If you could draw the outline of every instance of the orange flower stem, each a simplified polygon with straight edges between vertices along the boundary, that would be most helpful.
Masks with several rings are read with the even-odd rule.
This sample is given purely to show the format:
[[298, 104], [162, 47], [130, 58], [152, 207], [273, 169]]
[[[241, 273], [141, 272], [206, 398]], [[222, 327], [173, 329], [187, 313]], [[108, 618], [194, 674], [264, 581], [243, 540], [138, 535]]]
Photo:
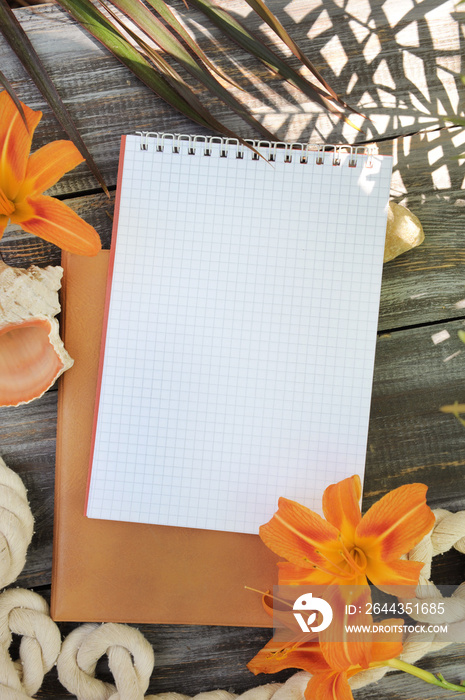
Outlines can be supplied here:
[[465, 686], [451, 683], [445, 680], [442, 674], [437, 674], [437, 676], [429, 672], [399, 659], [395, 658], [396, 659], [391, 659], [379, 664], [380, 665], [385, 665], [410, 674], [426, 682], [449, 690], [453, 690], [457, 692], [465, 693]]

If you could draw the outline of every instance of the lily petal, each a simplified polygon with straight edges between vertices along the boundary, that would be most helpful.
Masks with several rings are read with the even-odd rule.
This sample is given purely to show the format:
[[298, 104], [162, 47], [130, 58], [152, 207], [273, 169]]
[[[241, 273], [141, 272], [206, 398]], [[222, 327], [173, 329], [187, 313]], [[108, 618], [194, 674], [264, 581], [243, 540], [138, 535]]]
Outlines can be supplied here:
[[[402, 626], [405, 620], [398, 618], [384, 619], [382, 623], [384, 632], [379, 631], [373, 634], [373, 640], [371, 652], [371, 665], [397, 657], [401, 654], [403, 649], [402, 644]], [[386, 637], [392, 641], [385, 641]], [[393, 628], [389, 632], [388, 628]]]
[[250, 671], [256, 675], [259, 673], [275, 673], [288, 668], [296, 668], [314, 673], [328, 670], [329, 667], [322, 654], [318, 642], [308, 642], [292, 647], [283, 647], [282, 643], [271, 639], [247, 665]]
[[[362, 587], [344, 586], [333, 586], [327, 589], [325, 598], [330, 605], [333, 612], [333, 619], [331, 625], [320, 633], [319, 639], [322, 652], [328, 664], [332, 669], [340, 671], [347, 670], [352, 667], [368, 668], [371, 658], [372, 637], [368, 632], [358, 630], [372, 624], [372, 616], [365, 614], [367, 604], [371, 602], [371, 590], [367, 585]], [[356, 611], [349, 616], [347, 611], [349, 605]], [[354, 628], [358, 631], [348, 631]]]
[[354, 666], [362, 668], [368, 668], [371, 657], [371, 641], [354, 641], [340, 642], [332, 641], [327, 643], [320, 640], [320, 645], [324, 656], [330, 667], [336, 670], [341, 671], [346, 670]]
[[264, 543], [276, 553], [299, 566], [324, 565], [326, 561], [318, 552], [324, 552], [325, 556], [333, 558], [337, 555], [340, 546], [337, 539], [338, 535], [336, 528], [311, 510], [293, 501], [283, 498], [279, 498], [279, 509], [268, 523], [260, 527], [259, 534]]
[[8, 199], [0, 188], [0, 215], [7, 216], [14, 212], [15, 208], [14, 204]]
[[376, 586], [386, 591], [390, 587], [394, 587], [393, 594], [399, 595], [399, 587], [406, 587], [403, 591], [403, 596], [414, 595], [414, 591], [408, 592], [408, 587], [416, 587], [418, 583], [420, 572], [424, 565], [424, 562], [407, 561], [403, 560], [385, 561], [369, 559], [367, 565], [366, 573], [371, 582]]
[[72, 253], [91, 256], [96, 255], [101, 248], [101, 242], [98, 234], [93, 227], [84, 221], [73, 211], [61, 201], [47, 196], [29, 197], [25, 202], [18, 204], [15, 214], [11, 217], [11, 221], [19, 224], [26, 231], [42, 238]]
[[278, 562], [279, 578], [278, 582], [280, 586], [286, 586], [297, 585], [301, 586], [308, 585], [326, 585], [334, 583], [333, 577], [312, 567], [301, 567], [289, 562]]
[[323, 509], [325, 518], [341, 532], [343, 539], [347, 542], [353, 541], [354, 533], [356, 528], [361, 520], [360, 501], [362, 489], [360, 479], [358, 474], [327, 487], [323, 496]]
[[[331, 668], [341, 671], [346, 670], [352, 666], [359, 666], [362, 668], [368, 668], [371, 655], [371, 641], [351, 640], [346, 642], [336, 641], [324, 642], [320, 640], [320, 643], [323, 655]], [[367, 624], [366, 619], [363, 623]]]
[[313, 675], [306, 688], [304, 696], [306, 700], [354, 700], [348, 681], [347, 673], [343, 672], [337, 672], [331, 670]]
[[331, 564], [326, 563], [327, 570], [323, 571], [312, 566], [308, 567], [301, 567], [289, 562], [278, 562], [279, 574], [279, 585], [298, 585], [302, 586], [309, 585], [321, 585], [342, 584], [347, 583], [349, 576], [351, 585], [362, 586], [367, 584], [367, 578], [362, 574], [358, 577], [353, 577], [348, 566], [346, 575], [343, 568], [347, 562], [341, 561], [340, 565], [341, 571], [336, 571], [330, 574]]
[[30, 156], [27, 165], [24, 182], [17, 195], [17, 199], [20, 200], [35, 194], [41, 194], [53, 185], [67, 172], [73, 169], [80, 163], [85, 160], [74, 144], [70, 141], [62, 140], [58, 140], [44, 146]]
[[373, 505], [364, 516], [356, 529], [355, 538], [355, 545], [362, 550], [368, 559], [388, 561], [398, 559], [401, 555], [406, 553], [424, 537], [433, 527], [435, 520], [433, 513], [426, 503], [426, 496], [427, 486], [420, 484], [408, 484], [400, 487], [390, 492]]
[[11, 202], [15, 199], [24, 178], [32, 140], [33, 133], [42, 116], [40, 111], [35, 111], [22, 104], [28, 127], [24, 124], [22, 117], [13, 101], [6, 91], [1, 91], [0, 96], [0, 188]]
[[307, 641], [311, 641], [317, 638], [317, 634], [312, 634], [310, 639], [310, 633], [297, 632], [295, 620], [292, 613], [295, 596], [289, 596], [289, 600], [286, 600], [285, 596], [281, 597], [275, 597], [269, 592], [262, 595], [262, 604], [265, 611], [269, 616], [273, 618], [273, 627], [275, 631], [275, 639], [277, 639], [276, 634], [277, 628], [279, 628], [279, 640], [283, 642], [286, 646], [291, 645], [299, 644]]

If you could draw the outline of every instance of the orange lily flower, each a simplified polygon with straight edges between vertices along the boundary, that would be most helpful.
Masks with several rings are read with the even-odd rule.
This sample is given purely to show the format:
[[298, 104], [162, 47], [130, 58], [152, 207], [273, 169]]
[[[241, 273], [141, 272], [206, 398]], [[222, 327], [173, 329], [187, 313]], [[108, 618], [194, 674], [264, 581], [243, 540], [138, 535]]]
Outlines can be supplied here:
[[22, 104], [28, 128], [7, 92], [3, 90], [0, 94], [0, 240], [8, 222], [19, 224], [23, 230], [38, 236], [70, 252], [85, 255], [96, 255], [101, 247], [100, 239], [94, 228], [85, 222], [60, 200], [41, 194], [56, 183], [66, 172], [74, 168], [84, 160], [80, 153], [71, 141], [59, 140], [46, 145], [30, 155], [32, 136], [42, 116], [40, 111], [35, 111]]
[[358, 476], [353, 476], [326, 488], [323, 497], [323, 508], [325, 519], [307, 508], [291, 500], [280, 498], [278, 511], [268, 523], [260, 528], [260, 536], [267, 546], [288, 561], [280, 563], [279, 585], [334, 584], [366, 585], [367, 579], [380, 588], [392, 586], [416, 586], [423, 563], [399, 559], [429, 532], [435, 521], [434, 515], [426, 503], [427, 486], [420, 484], [405, 485], [390, 492], [373, 505], [362, 518], [359, 503], [361, 495], [361, 483]]
[[[383, 632], [374, 633], [363, 643], [358, 644], [338, 642], [303, 642], [286, 646], [272, 639], [247, 665], [254, 674], [263, 673], [275, 673], [288, 668], [295, 668], [310, 672], [312, 676], [305, 690], [305, 700], [354, 700], [348, 679], [366, 668], [383, 666], [388, 661], [395, 658], [402, 652], [401, 633], [403, 619], [383, 620]], [[386, 641], [387, 634], [391, 641]]]

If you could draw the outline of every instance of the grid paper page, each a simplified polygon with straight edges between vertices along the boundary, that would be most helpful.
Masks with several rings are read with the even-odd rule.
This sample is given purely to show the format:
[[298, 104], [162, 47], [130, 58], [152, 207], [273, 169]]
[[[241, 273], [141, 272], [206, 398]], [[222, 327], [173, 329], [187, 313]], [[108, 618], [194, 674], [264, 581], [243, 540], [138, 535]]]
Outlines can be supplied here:
[[126, 137], [110, 307], [87, 510], [88, 517], [253, 533], [274, 514], [281, 495], [320, 511], [322, 491], [329, 484], [356, 473], [363, 477], [366, 449], [391, 163], [391, 157], [372, 156], [372, 167], [366, 167], [367, 156], [358, 156], [357, 167], [349, 167], [347, 154], [341, 156], [341, 165], [333, 165], [331, 153], [318, 165], [313, 152], [305, 164], [296, 155], [287, 163], [279, 150], [275, 162], [236, 157], [236, 147], [230, 147], [227, 157], [220, 157], [220, 144], [213, 143], [211, 155], [189, 154], [185, 142], [175, 154], [169, 141], [159, 153], [150, 137], [148, 150], [142, 150], [139, 136]]

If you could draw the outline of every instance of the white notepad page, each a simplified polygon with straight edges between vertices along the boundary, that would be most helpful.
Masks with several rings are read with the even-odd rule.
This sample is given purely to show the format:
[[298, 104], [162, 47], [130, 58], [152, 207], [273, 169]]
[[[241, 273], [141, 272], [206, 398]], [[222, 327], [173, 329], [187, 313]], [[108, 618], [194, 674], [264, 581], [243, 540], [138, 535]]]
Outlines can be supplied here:
[[357, 155], [357, 166], [349, 168], [350, 154], [325, 155], [323, 164], [316, 163], [318, 154], [310, 151], [304, 164], [296, 151], [287, 163], [283, 150], [275, 149], [276, 161], [268, 163], [269, 148], [260, 149], [265, 157], [254, 161], [252, 152], [232, 144], [225, 151], [218, 138], [209, 144], [211, 155], [204, 155], [204, 145], [198, 141], [193, 155], [187, 141], [169, 138], [147, 138], [148, 150], [142, 149], [140, 135], [125, 138], [119, 211], [114, 239], [114, 263], [103, 370], [86, 515], [96, 518], [253, 533], [274, 514], [281, 495], [320, 511], [324, 487], [356, 473], [363, 477], [365, 460], [391, 165], [391, 157]]

